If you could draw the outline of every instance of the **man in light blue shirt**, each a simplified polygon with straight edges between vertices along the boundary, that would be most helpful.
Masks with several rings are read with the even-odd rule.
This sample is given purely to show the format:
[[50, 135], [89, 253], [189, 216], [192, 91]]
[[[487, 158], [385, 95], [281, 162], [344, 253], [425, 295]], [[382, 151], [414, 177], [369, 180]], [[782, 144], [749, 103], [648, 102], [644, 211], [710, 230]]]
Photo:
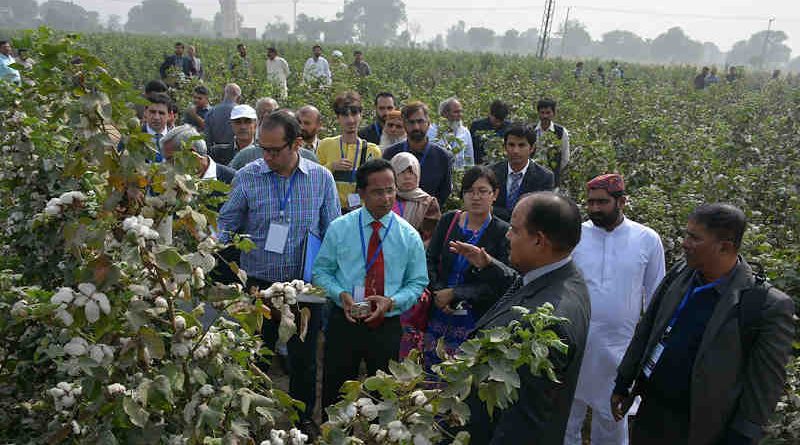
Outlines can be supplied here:
[[364, 206], [333, 221], [327, 231], [313, 269], [314, 284], [323, 287], [336, 306], [330, 314], [325, 353], [326, 361], [323, 380], [323, 407], [335, 403], [340, 386], [347, 380], [357, 379], [361, 359], [365, 361], [370, 375], [381, 369], [386, 370], [390, 360], [398, 360], [401, 331], [399, 315], [409, 309], [419, 298], [428, 282], [428, 277], [424, 247], [418, 232], [402, 218], [398, 217], [391, 211], [396, 197], [395, 177], [390, 163], [382, 158], [364, 163], [356, 172], [356, 187]]
[[20, 84], [21, 80], [19, 71], [9, 66], [16, 62], [12, 54], [12, 48], [10, 42], [6, 40], [0, 40], [0, 80], [8, 81]]

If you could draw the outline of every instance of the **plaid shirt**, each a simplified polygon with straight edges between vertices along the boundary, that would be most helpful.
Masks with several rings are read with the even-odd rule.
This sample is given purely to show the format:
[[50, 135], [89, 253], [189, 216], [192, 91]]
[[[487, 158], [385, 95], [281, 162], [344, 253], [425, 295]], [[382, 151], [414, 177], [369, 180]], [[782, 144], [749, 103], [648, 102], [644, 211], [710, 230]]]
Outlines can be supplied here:
[[266, 251], [265, 246], [270, 223], [280, 221], [280, 202], [286, 195], [290, 181], [271, 170], [263, 159], [250, 163], [237, 172], [228, 200], [221, 209], [218, 221], [221, 242], [229, 242], [233, 233], [247, 234], [257, 246], [248, 252], [241, 252], [240, 266], [252, 277], [268, 281], [287, 281], [302, 278], [303, 254], [304, 243], [309, 230], [322, 238], [331, 222], [341, 214], [337, 192], [331, 173], [325, 168], [300, 157], [295, 181], [285, 207], [285, 216], [288, 220], [289, 234], [283, 254]]

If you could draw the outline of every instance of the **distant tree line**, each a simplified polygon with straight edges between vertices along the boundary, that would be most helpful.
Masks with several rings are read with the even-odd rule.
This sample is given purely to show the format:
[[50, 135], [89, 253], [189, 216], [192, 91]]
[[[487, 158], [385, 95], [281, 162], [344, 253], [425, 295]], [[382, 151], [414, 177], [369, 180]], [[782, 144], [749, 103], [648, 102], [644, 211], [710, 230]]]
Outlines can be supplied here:
[[[408, 21], [404, 2], [400, 0], [347, 0], [335, 18], [328, 20], [303, 14], [297, 17], [296, 30], [291, 34], [289, 25], [278, 16], [264, 27], [262, 38], [271, 42], [293, 40], [334, 43], [420, 47], [437, 50], [478, 51], [517, 54], [534, 54], [537, 47], [540, 32], [535, 28], [524, 30], [510, 29], [501, 34], [484, 27], [469, 27], [461, 20], [428, 42], [419, 42], [420, 25]], [[653, 39], [645, 39], [630, 31], [616, 30], [603, 34], [599, 40], [593, 40], [585, 25], [578, 21], [570, 21], [561, 25], [550, 41], [548, 53], [550, 57], [615, 59], [621, 61], [691, 64], [744, 65], [767, 68], [783, 67], [800, 72], [800, 57], [790, 60], [791, 50], [786, 44], [788, 37], [784, 31], [760, 31], [734, 44], [730, 51], [724, 53], [713, 42], [702, 42], [692, 39], [679, 27], [673, 27]], [[0, 0], [0, 28], [26, 28], [43, 24], [59, 29], [74, 31], [101, 31], [212, 36], [219, 35], [222, 28], [221, 14], [217, 13], [212, 20], [192, 17], [191, 10], [178, 0], [144, 0], [130, 9], [125, 24], [119, 15], [110, 15], [105, 23], [101, 23], [98, 13], [64, 0], [48, 0], [40, 4], [33, 0]]]

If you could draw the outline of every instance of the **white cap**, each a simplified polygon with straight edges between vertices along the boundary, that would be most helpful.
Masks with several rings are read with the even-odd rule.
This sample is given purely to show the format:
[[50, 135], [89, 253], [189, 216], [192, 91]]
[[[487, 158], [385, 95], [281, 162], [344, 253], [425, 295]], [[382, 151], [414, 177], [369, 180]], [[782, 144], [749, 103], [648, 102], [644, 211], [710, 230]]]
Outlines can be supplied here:
[[248, 105], [237, 105], [231, 110], [230, 120], [235, 120], [241, 118], [247, 118], [257, 120], [257, 115], [255, 109]]
[[332, 50], [332, 56], [335, 57], [343, 57], [343, 53], [342, 52], [338, 50], [334, 50], [333, 52]]

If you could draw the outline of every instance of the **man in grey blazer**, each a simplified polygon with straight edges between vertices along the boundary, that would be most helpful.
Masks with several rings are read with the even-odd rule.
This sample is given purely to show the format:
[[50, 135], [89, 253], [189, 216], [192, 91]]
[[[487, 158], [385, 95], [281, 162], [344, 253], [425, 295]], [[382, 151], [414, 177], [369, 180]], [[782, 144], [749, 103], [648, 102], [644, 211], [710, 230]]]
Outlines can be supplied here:
[[738, 253], [746, 225], [745, 215], [740, 209], [728, 204], [701, 205], [689, 215], [683, 247], [686, 258], [670, 271], [659, 286], [646, 313], [639, 323], [619, 368], [611, 399], [612, 411], [617, 420], [625, 416], [636, 394], [644, 398], [631, 432], [631, 444], [745, 445], [758, 442], [782, 392], [785, 379], [785, 366], [789, 360], [795, 330], [793, 321], [794, 303], [787, 295], [763, 282]]
[[571, 259], [571, 253], [581, 237], [581, 217], [577, 206], [570, 198], [550, 192], [538, 192], [521, 199], [512, 214], [511, 227], [507, 235], [510, 243], [509, 260], [516, 271], [492, 258], [482, 248], [459, 242], [450, 243], [453, 249], [467, 258], [477, 268], [482, 280], [509, 289], [477, 323], [473, 335], [480, 335], [480, 329], [504, 326], [520, 316], [511, 307], [521, 306], [534, 310], [547, 302], [555, 306], [555, 315], [567, 318], [568, 322], [557, 326], [553, 329], [568, 346], [568, 352], [564, 354], [550, 351], [558, 382], [535, 376], [526, 368], [520, 368], [521, 384], [518, 401], [507, 409], [495, 412], [494, 417], [490, 419], [484, 404], [473, 395], [468, 400], [471, 412], [468, 428], [471, 444], [529, 444], [562, 445], [581, 365], [589, 324], [591, 306], [585, 282]]
[[515, 124], [504, 133], [504, 148], [506, 152], [507, 160], [495, 163], [492, 168], [500, 185], [500, 192], [493, 206], [493, 215], [509, 223], [512, 212], [520, 197], [532, 192], [554, 190], [554, 173], [547, 168], [539, 165], [531, 159], [536, 150], [536, 136], [534, 130], [529, 125]]

